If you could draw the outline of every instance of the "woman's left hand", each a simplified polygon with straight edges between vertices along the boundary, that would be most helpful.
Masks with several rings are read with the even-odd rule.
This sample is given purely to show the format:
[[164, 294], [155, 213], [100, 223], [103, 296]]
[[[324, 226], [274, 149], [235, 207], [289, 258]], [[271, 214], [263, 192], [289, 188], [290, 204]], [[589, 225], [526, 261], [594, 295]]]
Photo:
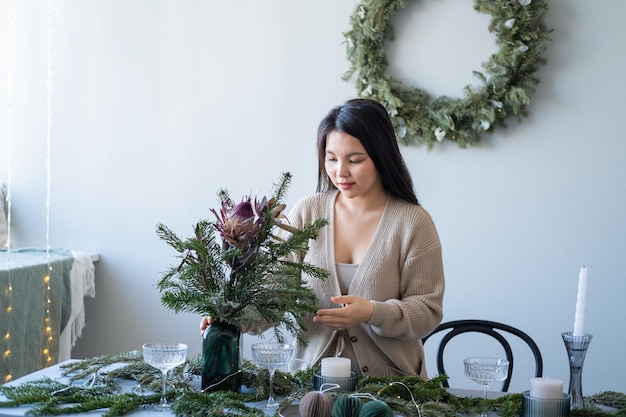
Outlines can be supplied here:
[[374, 304], [371, 302], [360, 297], [352, 295], [338, 296], [331, 297], [331, 303], [343, 305], [343, 307], [328, 309], [319, 309], [312, 321], [321, 323], [330, 328], [336, 330], [343, 330], [368, 321], [371, 317], [374, 311]]
[[[258, 323], [260, 331], [256, 331], [252, 329], [252, 326], [242, 326], [239, 330], [243, 333], [247, 333], [251, 335], [257, 335], [267, 330], [273, 326], [273, 325], [261, 319]], [[209, 326], [213, 324], [216, 320], [211, 316], [206, 316], [201, 319], [200, 326], [200, 332], [201, 336], [204, 336], [204, 333]]]

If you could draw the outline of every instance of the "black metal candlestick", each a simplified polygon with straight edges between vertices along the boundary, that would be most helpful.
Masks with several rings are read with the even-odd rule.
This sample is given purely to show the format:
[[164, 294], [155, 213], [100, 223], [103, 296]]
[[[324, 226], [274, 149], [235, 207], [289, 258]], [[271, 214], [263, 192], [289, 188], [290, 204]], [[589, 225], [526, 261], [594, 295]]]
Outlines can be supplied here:
[[572, 332], [563, 332], [562, 336], [568, 355], [570, 370], [569, 393], [571, 396], [571, 401], [570, 405], [571, 409], [584, 409], [584, 404], [582, 389], [582, 370], [585, 357], [590, 342], [591, 342], [593, 335], [587, 334], [580, 336], [574, 336]]

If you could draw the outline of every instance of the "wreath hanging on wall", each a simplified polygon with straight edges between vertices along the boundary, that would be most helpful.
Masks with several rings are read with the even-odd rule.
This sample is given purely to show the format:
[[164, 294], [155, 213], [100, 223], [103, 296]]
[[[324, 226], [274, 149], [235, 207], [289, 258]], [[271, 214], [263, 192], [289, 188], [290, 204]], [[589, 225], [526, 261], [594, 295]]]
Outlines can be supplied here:
[[495, 126], [505, 126], [505, 120], [510, 116], [517, 116], [518, 120], [527, 115], [527, 107], [530, 102], [530, 95], [540, 81], [536, 74], [540, 66], [546, 63], [544, 56], [551, 30], [547, 28], [543, 18], [549, 9], [546, 0], [475, 0], [474, 9], [492, 16], [488, 31], [495, 33], [498, 50], [482, 66], [484, 71], [472, 71], [482, 84], [478, 87], [469, 85], [464, 88], [464, 98], [442, 96], [432, 99], [427, 92], [416, 87], [405, 87], [401, 81], [386, 74], [388, 62], [385, 52], [386, 41], [394, 39], [393, 28], [390, 21], [394, 14], [406, 6], [406, 0], [363, 0], [356, 8], [350, 19], [352, 28], [344, 33], [347, 43], [347, 56], [351, 64], [343, 79], [347, 81], [354, 78], [358, 97], [372, 98], [382, 103], [390, 114], [398, 140], [404, 144], [426, 144], [430, 150], [436, 142], [452, 141], [462, 148], [480, 143], [481, 133], [492, 132]]

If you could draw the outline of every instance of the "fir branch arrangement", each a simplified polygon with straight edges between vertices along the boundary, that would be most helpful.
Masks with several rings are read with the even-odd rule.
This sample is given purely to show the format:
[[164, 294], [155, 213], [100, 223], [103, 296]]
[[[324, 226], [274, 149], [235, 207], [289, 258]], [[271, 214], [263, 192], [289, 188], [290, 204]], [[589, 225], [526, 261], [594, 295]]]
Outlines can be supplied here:
[[[141, 353], [131, 352], [124, 355], [103, 356], [61, 365], [64, 374], [71, 382], [65, 383], [47, 378], [26, 382], [20, 385], [5, 384], [0, 386], [0, 391], [8, 400], [0, 402], [0, 408], [27, 405], [32, 407], [31, 415], [66, 415], [106, 408], [103, 417], [123, 416], [145, 405], [158, 404], [160, 397], [160, 381], [152, 385], [141, 384], [130, 392], [122, 387], [124, 380], [135, 382], [160, 378], [160, 371], [144, 365]], [[199, 394], [197, 387], [190, 386], [189, 382], [199, 375], [199, 363], [201, 358], [189, 358], [183, 367], [176, 368], [168, 381], [171, 385], [167, 395], [175, 416], [262, 417], [263, 411], [249, 405], [266, 398], [269, 372], [246, 359], [242, 365], [243, 380], [249, 388], [249, 394], [220, 391]], [[417, 405], [422, 416], [439, 417], [462, 416], [476, 412], [481, 406], [482, 397], [459, 397], [452, 394], [442, 385], [447, 376], [439, 375], [425, 381], [417, 377], [385, 378], [360, 377], [356, 392], [362, 394], [367, 393], [387, 403], [396, 414], [408, 417], [418, 417]], [[585, 409], [571, 411], [571, 417], [615, 417], [626, 416], [626, 394], [611, 391], [585, 397]], [[292, 373], [277, 371], [275, 382], [276, 393], [284, 397], [283, 406], [298, 400], [313, 389], [312, 382], [314, 369], [307, 369]], [[496, 399], [488, 399], [488, 406], [503, 417], [516, 417], [521, 415], [521, 394], [511, 393]], [[89, 375], [90, 371], [103, 378], [93, 385], [85, 384], [76, 375]], [[336, 397], [347, 394], [329, 391], [329, 395]], [[121, 362], [121, 366], [116, 368], [109, 365]]]
[[301, 272], [322, 279], [327, 277], [328, 271], [301, 261], [308, 250], [309, 241], [317, 238], [319, 230], [328, 223], [322, 217], [298, 230], [286, 223], [283, 211], [286, 207], [283, 201], [292, 178], [291, 173], [283, 173], [270, 198], [244, 197], [240, 203], [235, 204], [226, 189], [218, 190], [220, 211], [212, 210], [216, 220], [201, 220], [195, 225], [193, 236], [183, 240], [164, 224], [157, 224], [157, 235], [176, 251], [181, 262], [167, 270], [157, 284], [163, 305], [177, 312], [189, 312], [213, 318], [253, 333], [264, 331], [263, 324], [268, 323], [274, 326], [275, 335], [280, 342], [284, 340], [283, 329], [294, 335], [300, 343], [306, 343], [304, 319], [317, 311], [317, 300], [314, 293], [301, 277]]
[[531, 95], [540, 81], [537, 75], [538, 69], [547, 62], [544, 56], [551, 30], [547, 28], [544, 18], [548, 11], [548, 0], [474, 0], [474, 10], [492, 15], [489, 31], [495, 33], [498, 50], [483, 65], [482, 71], [472, 71], [480, 82], [480, 87], [465, 86], [463, 98], [439, 97], [434, 99], [425, 91], [416, 87], [404, 86], [401, 81], [386, 74], [388, 62], [385, 52], [386, 42], [394, 39], [394, 31], [390, 22], [394, 14], [405, 7], [407, 0], [363, 0], [356, 7], [350, 19], [351, 29], [344, 33], [347, 43], [347, 57], [350, 62], [350, 67], [343, 77], [344, 81], [354, 79], [357, 93], [360, 97], [369, 97], [382, 103], [390, 114], [399, 141], [404, 144], [426, 144], [430, 150], [436, 142], [453, 141], [460, 147], [479, 144], [481, 135], [485, 132], [492, 132], [495, 126], [505, 126], [505, 119], [514, 115], [519, 120], [526, 115]]

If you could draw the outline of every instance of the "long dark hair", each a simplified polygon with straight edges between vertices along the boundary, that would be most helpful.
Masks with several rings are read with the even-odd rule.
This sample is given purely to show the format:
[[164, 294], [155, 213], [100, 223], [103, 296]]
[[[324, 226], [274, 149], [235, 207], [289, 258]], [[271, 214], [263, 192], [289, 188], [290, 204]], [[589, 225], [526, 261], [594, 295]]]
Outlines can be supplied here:
[[412, 179], [401, 154], [390, 118], [385, 108], [379, 103], [370, 99], [351, 99], [342, 105], [334, 107], [320, 122], [317, 135], [318, 165], [318, 175], [317, 192], [323, 192], [335, 188], [325, 169], [326, 143], [328, 133], [334, 130], [339, 130], [358, 139], [366, 150], [380, 176], [384, 190], [394, 197], [419, 205], [413, 186]]

